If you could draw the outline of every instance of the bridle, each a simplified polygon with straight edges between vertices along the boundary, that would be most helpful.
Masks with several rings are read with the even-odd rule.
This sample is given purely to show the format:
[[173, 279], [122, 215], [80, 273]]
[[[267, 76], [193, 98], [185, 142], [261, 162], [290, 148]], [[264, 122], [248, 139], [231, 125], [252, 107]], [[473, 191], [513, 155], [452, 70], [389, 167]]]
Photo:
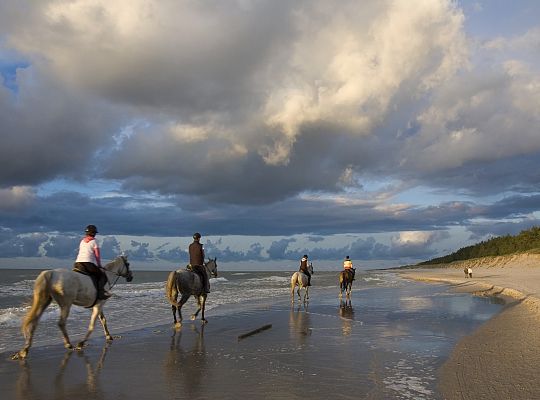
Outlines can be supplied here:
[[[217, 263], [215, 259], [211, 259], [207, 262], [204, 262], [204, 267], [206, 268], [210, 275], [214, 276], [212, 277], [216, 277], [218, 276], [217, 267]], [[212, 263], [214, 264], [214, 268], [211, 270], [208, 265], [210, 264]]]
[[132, 276], [130, 279], [131, 273], [131, 272], [129, 268], [129, 263], [124, 255], [121, 255], [120, 257], [123, 263], [122, 268], [119, 272], [113, 271], [106, 271], [115, 275], [116, 275], [116, 279], [114, 281], [110, 286], [111, 290], [114, 287], [120, 277], [126, 277], [126, 279], [129, 283], [132, 279]]

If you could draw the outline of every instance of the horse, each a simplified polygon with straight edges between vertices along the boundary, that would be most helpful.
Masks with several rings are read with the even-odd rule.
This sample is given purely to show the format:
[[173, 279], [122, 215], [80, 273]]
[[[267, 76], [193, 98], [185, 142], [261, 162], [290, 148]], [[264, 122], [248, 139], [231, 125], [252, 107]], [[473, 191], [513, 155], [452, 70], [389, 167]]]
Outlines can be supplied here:
[[[182, 307], [193, 294], [197, 299], [198, 308], [195, 313], [191, 315], [191, 319], [195, 320], [201, 310], [201, 320], [204, 324], [208, 322], [205, 318], [205, 304], [207, 295], [204, 291], [204, 285], [199, 274], [187, 269], [179, 269], [169, 273], [165, 290], [167, 298], [172, 307], [175, 328], [181, 327], [183, 318], [181, 312]], [[204, 266], [208, 275], [214, 277], [218, 277], [217, 268], [217, 257], [204, 263]], [[176, 311], [178, 313], [179, 321], [176, 317]], [[179, 295], [181, 295], [180, 301], [177, 301]]]
[[[302, 299], [300, 293], [300, 289], [304, 288], [305, 290], [303, 300], [304, 303], [308, 298], [309, 300], [309, 295], [308, 276], [301, 271], [296, 271], [291, 277], [290, 283], [291, 289], [290, 288], [291, 298], [291, 303], [294, 303], [294, 290], [296, 286], [298, 286], [297, 293], [300, 301]], [[313, 276], [313, 266], [311, 262], [308, 266], [308, 272]]]
[[355, 268], [351, 268], [353, 269], [348, 269], [341, 271], [339, 275], [340, 291], [339, 297], [342, 298], [342, 296], [344, 292], [346, 293], [346, 297], [349, 298], [352, 292], [352, 285], [355, 275]]
[[[95, 322], [98, 317], [103, 327], [107, 342], [114, 340], [108, 329], [105, 317], [102, 309], [107, 299], [97, 299], [97, 291], [92, 277], [70, 270], [60, 268], [58, 269], [42, 271], [35, 280], [33, 294], [33, 302], [23, 321], [22, 330], [25, 340], [24, 347], [12, 356], [12, 359], [25, 359], [32, 344], [33, 336], [40, 317], [53, 300], [60, 306], [60, 316], [58, 324], [63, 336], [64, 345], [65, 349], [73, 349], [66, 328], [66, 323], [72, 304], [93, 309], [88, 329], [84, 337], [76, 346], [77, 351], [82, 349], [94, 329]], [[133, 279], [126, 256], [117, 256], [112, 262], [105, 265], [104, 270], [109, 281], [106, 285], [107, 290], [111, 290], [119, 277], [124, 277], [128, 283]], [[112, 277], [117, 277], [113, 284], [108, 283]]]

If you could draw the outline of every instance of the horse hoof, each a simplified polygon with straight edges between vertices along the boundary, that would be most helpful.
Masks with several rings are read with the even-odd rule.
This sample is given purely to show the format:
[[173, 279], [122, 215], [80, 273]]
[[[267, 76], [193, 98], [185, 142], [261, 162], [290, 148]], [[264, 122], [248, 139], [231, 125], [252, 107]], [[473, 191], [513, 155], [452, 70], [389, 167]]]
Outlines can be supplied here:
[[26, 354], [21, 351], [16, 353], [15, 353], [11, 356], [11, 360], [24, 360], [26, 358]]
[[196, 318], [196, 316], [195, 315], [191, 315], [190, 319], [191, 317], [191, 320], [195, 320]]
[[203, 319], [201, 320], [202, 324], [206, 324], [209, 322], [205, 319]]
[[109, 342], [114, 340], [115, 339], [111, 336], [109, 335], [107, 336], [106, 337], [106, 341]]
[[69, 343], [64, 345], [65, 349], [70, 350], [74, 349], [73, 348], [73, 346]]
[[182, 327], [182, 323], [180, 322], [178, 322], [174, 324], [175, 329], [180, 329]]
[[79, 342], [75, 348], [75, 350], [79, 351], [84, 349], [83, 348], [86, 346], [85, 342]]

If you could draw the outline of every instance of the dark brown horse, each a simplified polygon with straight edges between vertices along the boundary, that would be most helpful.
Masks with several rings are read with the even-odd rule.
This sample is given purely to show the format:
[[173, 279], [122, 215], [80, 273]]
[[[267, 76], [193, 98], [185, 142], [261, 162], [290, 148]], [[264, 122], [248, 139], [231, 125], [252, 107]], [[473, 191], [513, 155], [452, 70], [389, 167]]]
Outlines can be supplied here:
[[354, 280], [355, 276], [355, 268], [350, 268], [352, 269], [347, 269], [340, 272], [339, 278], [340, 286], [340, 292], [339, 297], [341, 298], [343, 294], [345, 291], [347, 299], [351, 295], [352, 291], [352, 284]]

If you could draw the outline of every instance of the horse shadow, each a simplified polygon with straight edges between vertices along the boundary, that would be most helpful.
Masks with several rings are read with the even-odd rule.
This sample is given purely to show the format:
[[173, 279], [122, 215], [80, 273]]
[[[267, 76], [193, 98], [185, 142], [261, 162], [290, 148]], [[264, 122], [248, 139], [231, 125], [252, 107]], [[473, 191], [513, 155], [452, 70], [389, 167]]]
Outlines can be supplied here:
[[[165, 359], [164, 366], [164, 374], [171, 393], [184, 393], [190, 397], [200, 397], [202, 388], [207, 376], [204, 375], [208, 361], [205, 347], [204, 336], [205, 325], [201, 325], [198, 329], [194, 324], [189, 326], [194, 335], [187, 335], [184, 331], [185, 327], [174, 329], [171, 338], [168, 355]], [[186, 343], [191, 339], [191, 344], [186, 347]]]
[[348, 336], [352, 333], [352, 329], [355, 318], [355, 314], [354, 309], [352, 305], [351, 298], [344, 300], [340, 300], [339, 311], [339, 316], [341, 317], [342, 325], [342, 332], [343, 336]]
[[[54, 377], [52, 385], [48, 385], [48, 389], [51, 390], [50, 397], [59, 399], [68, 398], [74, 393], [80, 393], [83, 398], [90, 396], [93, 398], [105, 398], [105, 391], [102, 390], [99, 378], [104, 365], [107, 352], [111, 344], [108, 341], [104, 346], [97, 362], [93, 364], [88, 356], [83, 351], [75, 352], [71, 351], [64, 354], [57, 371]], [[15, 385], [17, 399], [29, 399], [48, 398], [49, 396], [44, 393], [44, 388], [42, 384], [37, 384], [32, 377], [32, 369], [31, 362], [27, 360], [20, 361], [21, 369]], [[66, 372], [78, 369], [72, 360], [75, 354], [75, 358], [81, 360], [86, 374], [86, 378], [83, 383], [79, 379], [75, 379], [70, 375], [66, 378]], [[43, 371], [39, 371], [37, 375], [42, 379]]]

